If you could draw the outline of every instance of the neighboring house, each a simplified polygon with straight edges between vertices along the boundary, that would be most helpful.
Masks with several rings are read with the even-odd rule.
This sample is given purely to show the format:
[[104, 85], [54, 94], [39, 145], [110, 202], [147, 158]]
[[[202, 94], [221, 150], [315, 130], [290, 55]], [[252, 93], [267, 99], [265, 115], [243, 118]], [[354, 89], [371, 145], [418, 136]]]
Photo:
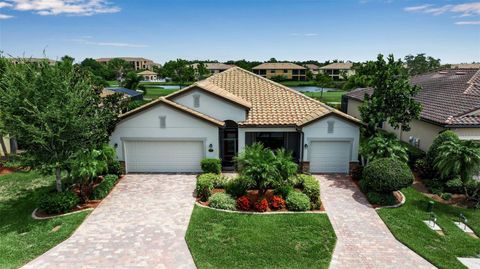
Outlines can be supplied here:
[[138, 75], [142, 77], [144, 81], [156, 81], [158, 80], [158, 76], [157, 73], [154, 72], [149, 70], [145, 70], [145, 71], [140, 72], [136, 75]]
[[329, 64], [325, 66], [320, 67], [320, 72], [329, 75], [332, 79], [337, 80], [347, 79], [347, 78], [355, 74], [355, 70], [353, 68], [353, 63], [349, 62], [345, 62], [347, 63], [335, 63]]
[[[410, 84], [421, 86], [422, 90], [418, 94], [415, 99], [421, 103], [422, 109], [420, 116], [420, 120], [413, 120], [411, 123], [411, 130], [407, 132], [399, 130], [394, 130], [389, 124], [384, 124], [383, 128], [388, 131], [396, 134], [399, 139], [418, 147], [423, 150], [428, 150], [433, 141], [437, 135], [445, 130], [451, 130], [457, 133], [462, 140], [476, 140], [480, 141], [480, 69], [448, 69], [411, 77]], [[373, 89], [369, 88], [367, 89], [363, 88], [354, 90], [344, 95], [342, 102], [342, 110], [359, 119], [361, 118], [359, 108], [364, 98], [365, 94], [372, 94]]]
[[[204, 64], [206, 68], [210, 73], [211, 74], [216, 74], [224, 71], [234, 66], [222, 63], [204, 63]], [[191, 65], [196, 70], [199, 64], [197, 63], [195, 63]]]
[[160, 66], [160, 64], [155, 63], [151, 60], [140, 57], [116, 57], [114, 58], [99, 58], [95, 60], [98, 62], [103, 63], [107, 63], [113, 59], [118, 58], [122, 59], [131, 64], [135, 71], [136, 70], [153, 70], [153, 66]]
[[264, 63], [254, 67], [252, 69], [254, 73], [268, 79], [275, 77], [283, 76], [288, 80], [295, 80], [306, 81], [306, 72], [307, 68], [293, 63], [284, 62], [286, 63]]
[[480, 69], [480, 63], [473, 63], [469, 64], [464, 63], [460, 64], [452, 64], [451, 67], [453, 69]]
[[128, 98], [132, 100], [142, 100], [143, 98], [143, 94], [137, 91], [125, 88], [113, 87], [107, 87], [109, 88], [104, 88], [101, 94], [101, 97], [104, 97], [117, 93], [123, 94], [125, 98]]
[[234, 165], [233, 157], [246, 146], [256, 142], [261, 142], [270, 149], [284, 148], [292, 152], [294, 158], [306, 171], [327, 173], [331, 172], [348, 173], [350, 164], [358, 162], [359, 134], [359, 120], [289, 88], [237, 67], [233, 67], [225, 71], [193, 84], [181, 90], [130, 111], [120, 116], [120, 120], [110, 138], [110, 144], [116, 148], [119, 160], [124, 161], [127, 172], [200, 172], [200, 160], [206, 157], [222, 159], [223, 167], [233, 169]]
[[319, 74], [320, 70], [320, 67], [314, 64], [305, 64], [305, 67], [311, 72], [312, 72], [313, 75], [315, 75]]

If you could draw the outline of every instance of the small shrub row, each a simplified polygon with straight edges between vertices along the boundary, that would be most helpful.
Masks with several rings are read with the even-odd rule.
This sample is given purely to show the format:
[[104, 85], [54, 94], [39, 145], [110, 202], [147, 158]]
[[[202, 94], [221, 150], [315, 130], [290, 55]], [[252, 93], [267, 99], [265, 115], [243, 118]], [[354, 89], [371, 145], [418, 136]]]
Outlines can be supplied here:
[[197, 177], [196, 188], [196, 194], [198, 198], [202, 201], [207, 201], [209, 198], [211, 194], [212, 189], [214, 188], [214, 184], [217, 179], [218, 175], [210, 173], [205, 173], [207, 174], [202, 174]]
[[236, 202], [234, 198], [230, 195], [225, 193], [215, 193], [208, 199], [209, 205], [210, 207], [220, 209], [231, 210], [235, 210], [236, 206]]
[[375, 204], [385, 206], [395, 205], [398, 202], [393, 194], [394, 193], [386, 193], [372, 192], [368, 192], [366, 195], [367, 199], [371, 204]]
[[80, 201], [79, 197], [73, 192], [69, 191], [61, 192], [50, 193], [41, 198], [39, 202], [39, 209], [47, 213], [51, 214], [64, 213], [69, 211], [75, 207]]
[[306, 211], [310, 209], [310, 200], [307, 195], [304, 194], [304, 193], [293, 191], [288, 196], [286, 200], [286, 204], [288, 209], [292, 211]]
[[320, 186], [319, 182], [315, 177], [311, 176], [304, 176], [303, 179], [303, 193], [309, 197], [311, 205], [311, 209], [319, 209], [321, 205], [320, 198]]
[[110, 192], [111, 190], [114, 186], [118, 179], [117, 175], [110, 174], [105, 176], [101, 183], [94, 188], [91, 197], [91, 199], [97, 200], [105, 198]]
[[201, 168], [204, 173], [210, 173], [217, 174], [221, 174], [222, 167], [221, 164], [221, 160], [217, 158], [206, 158], [201, 161]]
[[226, 192], [236, 198], [237, 198], [246, 194], [248, 189], [249, 189], [255, 185], [255, 182], [245, 177], [239, 176], [227, 182], [224, 187]]

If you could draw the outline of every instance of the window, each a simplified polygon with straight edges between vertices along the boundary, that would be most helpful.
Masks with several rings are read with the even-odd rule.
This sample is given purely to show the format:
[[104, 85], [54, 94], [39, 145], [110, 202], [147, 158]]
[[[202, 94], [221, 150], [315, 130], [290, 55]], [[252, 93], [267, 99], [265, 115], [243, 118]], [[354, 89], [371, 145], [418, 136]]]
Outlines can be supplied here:
[[275, 73], [275, 70], [270, 70], [270, 73], [273, 73], [271, 74]]
[[161, 116], [159, 117], [160, 121], [160, 128], [166, 128], [166, 116]]
[[194, 107], [196, 108], [200, 107], [200, 95], [195, 95], [193, 96], [194, 102]]
[[334, 123], [336, 122], [332, 121], [328, 121], [328, 133], [330, 134], [334, 133]]
[[288, 70], [286, 69], [283, 70], [284, 73], [288, 73]]

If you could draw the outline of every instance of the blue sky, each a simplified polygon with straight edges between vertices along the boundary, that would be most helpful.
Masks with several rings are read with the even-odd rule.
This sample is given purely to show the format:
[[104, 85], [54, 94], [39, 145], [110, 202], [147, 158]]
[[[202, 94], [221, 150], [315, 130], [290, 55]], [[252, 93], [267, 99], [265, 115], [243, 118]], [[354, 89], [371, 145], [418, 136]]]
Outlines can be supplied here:
[[443, 63], [452, 63], [480, 61], [480, 2], [470, 1], [414, 0], [354, 0], [348, 1], [318, 0], [102, 0], [0, 0], [0, 48], [6, 55], [41, 57], [44, 50], [49, 58], [55, 59], [67, 54], [81, 60], [86, 57], [142, 56], [161, 63], [175, 58], [225, 60], [233, 59], [266, 60], [272, 57], [284, 60], [305, 60], [312, 59], [321, 61], [334, 59], [358, 61], [374, 59], [378, 53], [393, 53], [398, 58], [408, 54], [425, 53], [441, 59]]

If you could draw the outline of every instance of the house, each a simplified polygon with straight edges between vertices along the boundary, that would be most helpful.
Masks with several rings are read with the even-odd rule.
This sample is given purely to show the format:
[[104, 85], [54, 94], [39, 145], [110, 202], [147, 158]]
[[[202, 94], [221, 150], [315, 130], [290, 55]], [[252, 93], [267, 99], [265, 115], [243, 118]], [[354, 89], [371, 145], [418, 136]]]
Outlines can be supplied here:
[[234, 168], [233, 157], [246, 146], [256, 142], [261, 142], [270, 149], [284, 148], [292, 152], [294, 158], [306, 171], [315, 172], [348, 173], [350, 164], [358, 162], [359, 134], [359, 120], [289, 88], [238, 67], [233, 67], [194, 84], [121, 115], [118, 123], [110, 138], [110, 144], [116, 149], [119, 160], [125, 162], [126, 172], [200, 172], [200, 162], [202, 158], [221, 158], [224, 168]]
[[306, 72], [307, 68], [293, 63], [283, 62], [285, 63], [264, 63], [259, 65], [252, 68], [252, 71], [256, 74], [266, 78], [271, 79], [277, 77], [283, 77], [287, 80], [295, 80], [306, 81]]
[[[421, 103], [422, 109], [419, 120], [413, 120], [411, 123], [411, 131], [407, 131], [395, 130], [387, 124], [383, 124], [383, 129], [396, 134], [399, 139], [418, 147], [423, 150], [428, 150], [433, 141], [438, 134], [446, 130], [451, 130], [457, 133], [461, 139], [468, 140], [476, 140], [480, 141], [480, 69], [447, 69], [442, 71], [432, 72], [412, 77], [410, 80], [411, 84], [421, 86], [422, 90], [418, 93], [415, 99]], [[360, 119], [359, 107], [364, 99], [365, 94], [372, 94], [374, 89], [368, 88], [362, 88], [351, 91], [344, 96], [342, 102], [342, 110], [346, 112], [350, 115]]]
[[328, 75], [334, 80], [339, 80], [346, 79], [351, 76], [355, 74], [355, 70], [352, 68], [354, 63], [348, 62], [344, 63], [335, 63], [329, 64], [325, 66], [320, 67], [320, 72], [321, 72]]
[[143, 100], [143, 94], [140, 92], [133, 90], [125, 88], [115, 87], [106, 87], [108, 88], [104, 88], [101, 94], [101, 98], [117, 93], [123, 94], [125, 98], [128, 98], [132, 100]]
[[452, 64], [451, 67], [453, 69], [480, 69], [480, 63], [474, 63], [466, 64], [468, 63], [463, 63], [461, 64]]
[[[211, 74], [216, 74], [224, 71], [234, 66], [222, 63], [204, 63], [204, 64], [206, 68], [210, 73]], [[191, 64], [192, 68], [197, 69], [197, 68], [199, 64], [197, 63]]]
[[103, 63], [105, 64], [112, 60], [116, 58], [118, 58], [122, 59], [131, 64], [135, 71], [136, 70], [153, 70], [154, 65], [155, 66], [159, 66], [161, 65], [153, 62], [155, 61], [148, 59], [147, 59], [140, 57], [117, 57], [113, 58], [99, 58], [95, 60], [98, 62]]
[[305, 64], [305, 67], [314, 75], [320, 74], [319, 73], [320, 71], [320, 67], [314, 64]]
[[140, 72], [136, 75], [138, 75], [142, 77], [144, 81], [157, 81], [158, 77], [157, 73], [149, 70], [145, 70], [145, 71]]

